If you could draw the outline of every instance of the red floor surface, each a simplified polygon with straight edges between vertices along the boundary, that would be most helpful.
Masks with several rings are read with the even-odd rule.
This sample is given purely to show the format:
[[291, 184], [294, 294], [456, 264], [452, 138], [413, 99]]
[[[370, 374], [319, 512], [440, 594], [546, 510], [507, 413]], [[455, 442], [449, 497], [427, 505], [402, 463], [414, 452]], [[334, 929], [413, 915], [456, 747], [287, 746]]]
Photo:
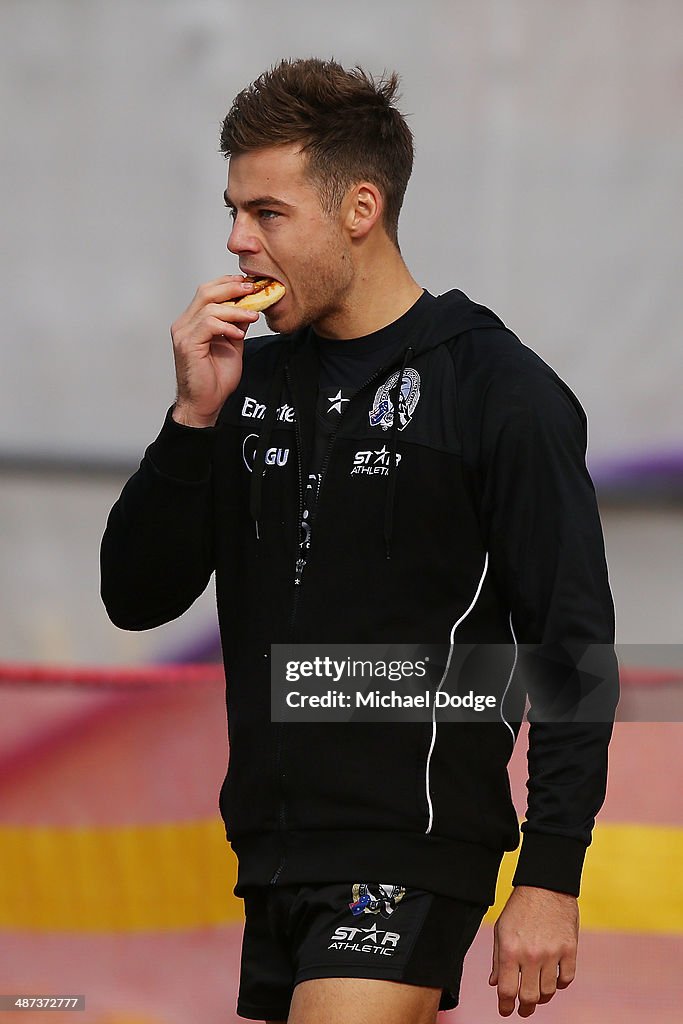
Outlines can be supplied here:
[[[29, 726], [31, 706], [39, 707], [40, 695], [2, 690], [4, 763], [0, 781], [0, 824], [109, 824], [178, 820], [214, 815], [225, 758], [225, 712], [221, 690], [209, 687], [116, 701], [112, 711], [97, 713], [88, 724], [70, 731], [65, 724], [70, 714], [81, 714], [92, 699], [49, 698], [58, 732], [36, 745]], [[233, 1024], [236, 997], [241, 926], [189, 932], [112, 936], [0, 932], [0, 994], [23, 991], [86, 994], [85, 1013], [1, 1013], [0, 1020], [60, 1024]], [[577, 978], [573, 985], [535, 1013], [534, 1020], [548, 1024], [678, 1024], [683, 1018], [683, 962], [681, 936], [625, 934], [584, 931], [581, 938]], [[617, 726], [612, 749], [609, 793], [601, 821], [681, 825], [681, 724], [627, 724]], [[483, 928], [467, 958], [460, 1007], [442, 1019], [455, 1024], [492, 1024], [498, 1020], [494, 990], [488, 987], [492, 939], [491, 927]], [[517, 808], [523, 811], [524, 751], [519, 743], [511, 768]], [[44, 713], [37, 728], [50, 730], [50, 715]], [[23, 742], [31, 742], [30, 757], [20, 754]], [[18, 727], [13, 735], [9, 724], [13, 713]]]

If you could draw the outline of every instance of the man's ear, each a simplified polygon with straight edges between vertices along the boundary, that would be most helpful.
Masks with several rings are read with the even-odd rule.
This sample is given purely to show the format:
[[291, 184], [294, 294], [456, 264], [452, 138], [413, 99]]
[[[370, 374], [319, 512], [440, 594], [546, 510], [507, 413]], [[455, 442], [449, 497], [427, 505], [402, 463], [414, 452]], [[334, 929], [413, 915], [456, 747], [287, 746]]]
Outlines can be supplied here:
[[351, 191], [348, 198], [349, 204], [345, 220], [346, 226], [352, 238], [357, 239], [365, 238], [378, 222], [381, 221], [383, 208], [383, 198], [381, 192], [373, 183], [363, 182], [354, 187]]

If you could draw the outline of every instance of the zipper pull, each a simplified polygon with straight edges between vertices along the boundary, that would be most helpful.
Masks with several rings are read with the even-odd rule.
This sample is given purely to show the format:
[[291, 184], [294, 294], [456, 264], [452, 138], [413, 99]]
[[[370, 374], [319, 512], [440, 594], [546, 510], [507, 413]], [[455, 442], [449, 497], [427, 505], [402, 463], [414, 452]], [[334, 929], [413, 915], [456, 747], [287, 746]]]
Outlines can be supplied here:
[[298, 558], [296, 562], [295, 580], [294, 581], [295, 585], [300, 585], [304, 567], [305, 567], [306, 561], [304, 558]]

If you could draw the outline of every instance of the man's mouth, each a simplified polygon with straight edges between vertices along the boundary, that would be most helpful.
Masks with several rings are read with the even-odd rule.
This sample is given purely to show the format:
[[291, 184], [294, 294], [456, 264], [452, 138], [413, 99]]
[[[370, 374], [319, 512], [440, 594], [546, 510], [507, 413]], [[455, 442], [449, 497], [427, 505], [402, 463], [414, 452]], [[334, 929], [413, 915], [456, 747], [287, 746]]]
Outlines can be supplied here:
[[284, 284], [280, 279], [271, 273], [256, 270], [255, 268], [240, 267], [240, 271], [247, 276], [258, 279], [266, 279], [276, 281], [281, 284]]

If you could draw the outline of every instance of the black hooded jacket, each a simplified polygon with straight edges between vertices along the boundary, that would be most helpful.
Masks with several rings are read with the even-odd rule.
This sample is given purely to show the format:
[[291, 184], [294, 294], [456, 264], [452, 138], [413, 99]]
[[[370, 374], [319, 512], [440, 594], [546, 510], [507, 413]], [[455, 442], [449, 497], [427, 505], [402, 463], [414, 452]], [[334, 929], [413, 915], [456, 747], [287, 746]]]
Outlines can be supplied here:
[[[393, 364], [378, 371], [349, 401], [325, 455], [305, 568], [298, 551], [304, 483], [311, 456], [318, 381], [317, 354], [308, 331], [247, 341], [242, 380], [212, 429], [185, 428], [168, 417], [110, 514], [102, 545], [102, 596], [112, 621], [123, 629], [149, 629], [177, 617], [203, 592], [214, 570], [225, 666], [230, 760], [219, 802], [228, 838], [239, 858], [238, 894], [248, 884], [349, 881], [380, 877], [477, 902], [493, 902], [500, 857], [520, 842], [506, 771], [523, 709], [512, 705], [502, 720], [485, 724], [438, 722], [335, 724], [270, 721], [270, 656], [272, 643], [447, 643], [474, 643], [553, 646], [606, 645], [605, 673], [614, 707], [617, 690], [613, 610], [595, 494], [585, 466], [586, 419], [568, 386], [491, 312], [456, 289], [440, 297], [424, 294]], [[531, 697], [528, 801], [522, 848], [514, 882], [578, 894], [583, 858], [604, 793], [611, 723], [535, 722]], [[382, 472], [352, 473], [353, 468], [390, 448]], [[540, 673], [539, 688], [556, 686], [553, 673]], [[492, 684], [502, 697], [508, 675]]]

